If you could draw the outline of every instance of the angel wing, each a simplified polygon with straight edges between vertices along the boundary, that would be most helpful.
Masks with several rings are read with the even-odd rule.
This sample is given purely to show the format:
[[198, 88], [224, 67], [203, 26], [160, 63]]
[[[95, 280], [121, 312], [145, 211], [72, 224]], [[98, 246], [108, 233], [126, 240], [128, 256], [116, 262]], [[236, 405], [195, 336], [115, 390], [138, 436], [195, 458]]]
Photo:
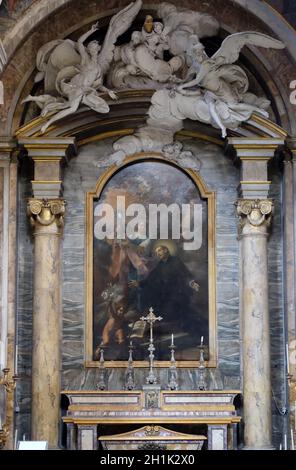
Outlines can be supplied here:
[[60, 39], [62, 40], [54, 40], [47, 43], [38, 50], [36, 61], [36, 65], [38, 72], [35, 77], [35, 83], [44, 80], [44, 89], [45, 93], [56, 95], [56, 91], [55, 84], [57, 75], [62, 68], [79, 64], [81, 59], [75, 48], [75, 44], [72, 40], [66, 39], [67, 40]]
[[221, 46], [219, 50], [210, 58], [213, 59], [223, 58], [225, 64], [231, 64], [238, 60], [241, 49], [246, 45], [254, 45], [260, 47], [266, 48], [281, 49], [285, 48], [285, 44], [280, 41], [262, 33], [254, 32], [242, 32], [240, 33], [236, 33], [229, 36], [223, 41]]
[[99, 57], [103, 75], [106, 73], [113, 58], [113, 52], [115, 47], [115, 43], [118, 37], [126, 31], [131, 25], [135, 17], [136, 17], [142, 6], [142, 0], [137, 0], [131, 3], [126, 7], [111, 18], [107, 33], [105, 37], [104, 41]]

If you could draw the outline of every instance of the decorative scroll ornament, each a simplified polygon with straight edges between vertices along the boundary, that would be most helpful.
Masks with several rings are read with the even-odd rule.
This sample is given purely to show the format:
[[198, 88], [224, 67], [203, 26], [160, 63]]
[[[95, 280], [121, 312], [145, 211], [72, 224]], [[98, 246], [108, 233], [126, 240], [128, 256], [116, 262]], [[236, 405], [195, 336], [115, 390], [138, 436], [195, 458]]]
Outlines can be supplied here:
[[63, 227], [64, 223], [64, 218], [66, 201], [59, 199], [49, 200], [45, 199], [41, 200], [35, 199], [29, 199], [27, 206], [27, 213], [30, 219], [31, 225], [34, 226], [38, 223], [43, 226], [49, 226], [55, 222], [58, 227]]
[[273, 200], [239, 200], [237, 203], [237, 212], [240, 219], [240, 226], [242, 229], [246, 222], [250, 223], [253, 227], [258, 227], [264, 224], [270, 225], [272, 215], [273, 211]]
[[138, 446], [138, 450], [146, 450], [151, 451], [158, 450], [160, 451], [167, 450], [167, 446], [163, 444], [160, 444], [156, 442], [146, 442]]
[[146, 426], [145, 431], [146, 436], [156, 436], [160, 435], [160, 430], [159, 426], [149, 425], [150, 426]]
[[0, 450], [2, 450], [5, 446], [10, 433], [9, 430], [9, 426], [7, 424], [3, 424], [2, 428], [0, 430]]

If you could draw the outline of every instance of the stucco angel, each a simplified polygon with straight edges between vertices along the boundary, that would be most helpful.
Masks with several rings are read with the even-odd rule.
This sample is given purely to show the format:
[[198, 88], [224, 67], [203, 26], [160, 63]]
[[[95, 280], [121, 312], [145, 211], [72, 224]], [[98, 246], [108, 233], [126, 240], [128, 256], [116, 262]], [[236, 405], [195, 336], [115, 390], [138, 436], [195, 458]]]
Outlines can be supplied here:
[[[76, 43], [69, 40], [50, 43], [42, 47], [37, 56], [37, 61], [39, 72], [35, 81], [45, 80], [45, 92], [53, 88], [53, 79], [55, 91], [38, 97], [27, 97], [25, 101], [35, 101], [42, 109], [42, 117], [53, 111], [57, 112], [41, 128], [42, 133], [54, 122], [77, 111], [81, 102], [98, 113], [109, 113], [109, 107], [106, 101], [99, 94], [107, 93], [113, 99], [117, 98], [115, 93], [104, 86], [104, 78], [113, 58], [115, 43], [118, 37], [128, 29], [142, 5], [141, 0], [137, 0], [112, 17], [102, 48], [97, 41], [91, 41], [86, 47], [85, 42], [98, 28], [97, 24], [93, 25], [91, 29], [81, 36]], [[63, 98], [56, 100], [55, 95], [56, 91]]]
[[255, 94], [248, 93], [249, 83], [248, 77], [242, 68], [233, 64], [239, 57], [241, 49], [247, 44], [267, 48], [281, 49], [285, 47], [283, 43], [264, 34], [253, 32], [243, 32], [228, 36], [223, 42], [219, 50], [210, 58], [206, 54], [204, 47], [199, 41], [197, 37], [191, 36], [191, 44], [188, 50], [188, 54], [191, 61], [191, 66], [187, 75], [187, 79], [194, 78], [178, 86], [177, 91], [186, 96], [196, 96], [198, 99], [203, 98], [207, 105], [212, 119], [217, 126], [221, 129], [223, 138], [226, 136], [226, 132], [227, 122], [233, 120], [243, 121], [249, 118], [252, 112], [256, 111], [265, 116], [268, 117], [266, 110], [271, 102], [263, 98], [258, 98]]
[[[156, 16], [163, 21], [154, 21], [152, 16], [148, 15], [141, 31], [134, 31], [130, 43], [117, 47], [114, 56], [114, 62], [108, 75], [108, 83], [117, 89], [125, 88], [144, 89], [142, 88], [160, 89], [180, 81], [183, 76], [182, 71], [185, 66], [187, 45], [190, 35], [196, 34], [200, 37], [215, 35], [220, 25], [212, 16], [186, 9], [179, 9], [171, 4], [164, 2], [159, 5]], [[170, 52], [164, 61], [164, 54], [165, 50]]]
[[146, 19], [141, 31], [134, 31], [131, 37], [131, 41], [127, 44], [117, 47], [114, 56], [114, 63], [108, 76], [108, 83], [115, 88], [136, 88], [140, 89], [147, 88], [156, 89], [167, 83], [179, 81], [174, 74], [183, 66], [183, 61], [176, 57], [174, 57], [167, 61], [164, 60], [164, 51], [169, 50], [168, 38], [164, 33], [164, 27], [162, 23], [158, 22], [154, 22], [151, 16], [147, 15]]

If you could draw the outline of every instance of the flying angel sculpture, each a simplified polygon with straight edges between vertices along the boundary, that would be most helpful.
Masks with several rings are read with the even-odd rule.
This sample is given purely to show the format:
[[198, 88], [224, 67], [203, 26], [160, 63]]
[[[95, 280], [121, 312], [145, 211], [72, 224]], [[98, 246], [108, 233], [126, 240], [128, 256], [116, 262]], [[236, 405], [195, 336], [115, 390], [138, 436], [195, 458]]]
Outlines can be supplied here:
[[62, 118], [75, 113], [81, 103], [99, 113], [109, 113], [109, 105], [99, 94], [107, 93], [113, 99], [117, 99], [116, 94], [104, 86], [104, 78], [113, 59], [115, 45], [117, 38], [129, 28], [142, 6], [142, 1], [138, 0], [129, 5], [112, 17], [102, 46], [96, 41], [91, 41], [86, 47], [84, 43], [88, 37], [98, 30], [98, 24], [93, 25], [91, 29], [81, 36], [76, 43], [70, 40], [57, 40], [47, 44], [40, 49], [37, 56], [37, 67], [39, 71], [34, 81], [44, 80], [45, 86], [45, 94], [38, 96], [28, 96], [23, 102], [35, 101], [42, 110], [41, 114], [43, 118], [51, 112], [56, 112], [41, 128], [42, 134], [53, 123]]
[[227, 123], [236, 122], [241, 122], [247, 120], [254, 111], [268, 117], [267, 109], [270, 103], [267, 99], [258, 97], [252, 93], [248, 93], [249, 83], [248, 77], [241, 67], [232, 63], [238, 60], [241, 49], [246, 45], [253, 45], [265, 48], [282, 49], [286, 46], [280, 41], [258, 32], [243, 32], [233, 34], [227, 37], [223, 42], [220, 48], [212, 57], [208, 57], [203, 46], [195, 35], [191, 37], [191, 44], [188, 49], [188, 53], [191, 65], [186, 78], [187, 81], [177, 87], [177, 91], [183, 95], [188, 96], [195, 96], [199, 99], [203, 98], [207, 105], [213, 122], [221, 129], [223, 138], [227, 136]]

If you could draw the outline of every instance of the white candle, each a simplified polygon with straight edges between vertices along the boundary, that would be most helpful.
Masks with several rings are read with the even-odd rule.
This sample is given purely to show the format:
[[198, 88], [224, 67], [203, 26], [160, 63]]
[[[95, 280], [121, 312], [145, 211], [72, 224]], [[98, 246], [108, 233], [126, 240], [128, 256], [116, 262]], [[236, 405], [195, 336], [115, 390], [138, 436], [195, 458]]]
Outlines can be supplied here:
[[287, 434], [285, 434], [284, 437], [284, 450], [287, 450]]
[[289, 347], [287, 342], [286, 345], [286, 355], [287, 367], [287, 371], [288, 375], [290, 373], [289, 358]]
[[282, 450], [282, 444], [280, 442], [279, 450]]
[[18, 371], [18, 344], [16, 345], [15, 356], [15, 375], [17, 375]]
[[201, 340], [201, 345], [203, 345], [203, 341], [204, 337], [202, 335]]
[[172, 334], [171, 337], [171, 346], [175, 345], [174, 344], [174, 334]]
[[18, 431], [16, 428], [15, 434], [15, 438], [14, 449], [17, 450], [17, 441], [18, 443], [17, 439], [18, 435]]

